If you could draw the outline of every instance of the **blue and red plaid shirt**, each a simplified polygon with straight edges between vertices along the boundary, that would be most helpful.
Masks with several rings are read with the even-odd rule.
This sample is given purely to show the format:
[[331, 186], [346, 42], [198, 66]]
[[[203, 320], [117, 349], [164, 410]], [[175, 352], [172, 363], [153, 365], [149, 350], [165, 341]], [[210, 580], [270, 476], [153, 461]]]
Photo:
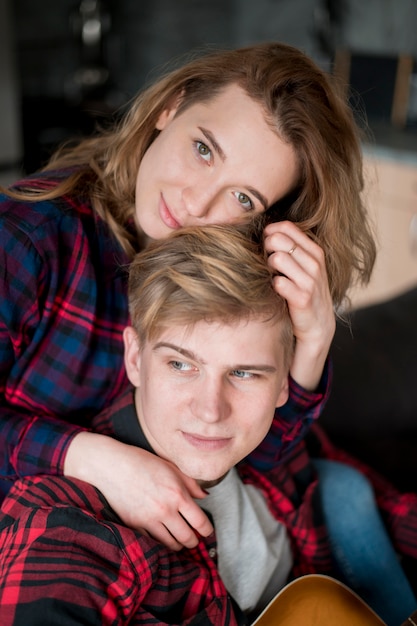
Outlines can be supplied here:
[[[58, 476], [38, 476], [17, 480], [3, 503], [0, 518], [0, 623], [4, 626], [30, 626], [50, 624], [65, 626], [84, 624], [200, 624], [218, 626], [242, 623], [243, 615], [227, 592], [217, 569], [216, 534], [201, 540], [196, 548], [174, 552], [147, 536], [128, 528], [122, 524], [98, 490], [86, 483]], [[260, 489], [273, 515], [287, 527], [294, 560], [293, 575], [312, 572], [332, 573], [331, 557], [325, 530], [322, 523], [315, 477], [307, 468], [305, 448], [293, 449], [285, 463], [278, 463], [267, 472], [260, 473], [246, 460], [237, 467], [243, 481]], [[93, 430], [130, 444], [150, 449], [140, 428], [133, 402], [133, 392], [128, 389], [115, 404], [93, 420]]]
[[[114, 400], [128, 385], [124, 371], [122, 331], [128, 322], [126, 266], [130, 261], [110, 232], [106, 223], [96, 215], [87, 197], [62, 197], [52, 201], [20, 202], [0, 194], [0, 500], [18, 477], [39, 474], [61, 475], [67, 448], [73, 437], [82, 428], [91, 428], [91, 419]], [[269, 463], [304, 435], [310, 424], [321, 413], [329, 387], [326, 373], [318, 393], [308, 393], [291, 381], [289, 402], [277, 412], [271, 435], [254, 454], [260, 466]], [[50, 189], [69, 174], [67, 170], [35, 175], [16, 184], [16, 188]]]

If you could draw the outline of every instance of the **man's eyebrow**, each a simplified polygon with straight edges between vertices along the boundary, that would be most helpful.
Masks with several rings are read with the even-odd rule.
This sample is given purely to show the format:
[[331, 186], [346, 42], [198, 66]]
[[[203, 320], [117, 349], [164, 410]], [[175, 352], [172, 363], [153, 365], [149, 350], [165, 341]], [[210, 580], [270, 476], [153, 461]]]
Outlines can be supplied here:
[[[157, 342], [153, 348], [154, 351], [160, 348], [168, 348], [173, 350], [181, 354], [187, 358], [197, 361], [203, 364], [205, 364], [204, 360], [193, 352], [187, 349], [181, 347], [175, 344], [168, 342]], [[277, 371], [276, 367], [264, 364], [240, 364], [232, 365], [228, 368], [231, 370], [257, 371], [269, 373], [273, 373]]]
[[259, 371], [269, 373], [273, 373], [277, 371], [277, 368], [273, 366], [268, 365], [256, 364], [237, 364], [239, 365], [234, 365], [231, 369], [235, 370], [254, 371]]
[[189, 350], [183, 348], [175, 344], [169, 342], [165, 342], [161, 341], [156, 343], [153, 348], [154, 351], [160, 348], [169, 348], [179, 353], [188, 358], [202, 362], [201, 358], [200, 358], [193, 352]]
[[[218, 154], [222, 161], [226, 161], [226, 155], [217, 141], [215, 137], [211, 131], [207, 129], [202, 127], [198, 127], [202, 133], [211, 144], [216, 152]], [[269, 206], [267, 201], [265, 197], [256, 189], [252, 187], [247, 187], [248, 191], [257, 198], [262, 205], [265, 211], [267, 210]]]

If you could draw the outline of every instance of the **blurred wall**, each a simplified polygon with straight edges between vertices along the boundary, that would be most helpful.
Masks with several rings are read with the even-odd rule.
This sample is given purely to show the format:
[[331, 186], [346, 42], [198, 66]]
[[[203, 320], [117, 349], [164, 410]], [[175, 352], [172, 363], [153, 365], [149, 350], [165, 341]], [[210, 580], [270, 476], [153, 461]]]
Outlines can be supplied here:
[[[265, 40], [281, 40], [302, 48], [326, 69], [330, 69], [336, 48], [345, 48], [366, 53], [389, 54], [410, 53], [417, 58], [417, 0], [270, 0], [112, 0], [0, 0], [1, 11], [9, 10], [11, 19], [0, 20], [4, 32], [14, 40], [13, 50], [18, 72], [17, 92], [20, 96], [20, 126], [23, 139], [24, 169], [32, 170], [45, 160], [55, 145], [70, 135], [91, 132], [98, 119], [106, 118], [116, 112], [146, 83], [174, 59], [192, 50], [208, 46], [238, 46]], [[13, 74], [14, 61], [9, 52], [2, 55], [1, 77], [4, 93], [16, 93]], [[17, 107], [9, 105], [8, 118]], [[12, 133], [13, 123], [4, 125]], [[2, 46], [7, 45], [7, 38], [2, 37]], [[14, 139], [13, 146], [19, 146], [19, 139]]]
[[10, 0], [0, 0], [0, 139], [0, 183], [4, 184], [13, 177], [22, 154], [21, 137], [20, 110], [19, 106], [20, 102], [14, 42], [14, 31], [11, 27]]

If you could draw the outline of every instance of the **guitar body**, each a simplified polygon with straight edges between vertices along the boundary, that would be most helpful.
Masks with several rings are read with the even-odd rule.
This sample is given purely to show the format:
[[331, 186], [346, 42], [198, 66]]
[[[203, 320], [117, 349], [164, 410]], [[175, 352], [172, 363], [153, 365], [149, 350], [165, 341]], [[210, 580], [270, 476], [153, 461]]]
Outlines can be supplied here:
[[252, 625], [257, 626], [386, 626], [385, 622], [355, 593], [342, 583], [328, 576], [313, 574], [297, 578], [282, 589], [269, 604]]

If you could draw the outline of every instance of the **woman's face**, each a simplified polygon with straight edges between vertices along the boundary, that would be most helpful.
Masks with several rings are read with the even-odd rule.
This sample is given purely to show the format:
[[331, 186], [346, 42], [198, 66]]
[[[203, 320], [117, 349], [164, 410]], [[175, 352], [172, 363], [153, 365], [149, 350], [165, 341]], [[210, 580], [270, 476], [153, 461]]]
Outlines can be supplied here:
[[206, 103], [199, 103], [191, 106], [176, 116], [177, 105], [165, 110], [161, 115], [156, 126], [160, 133], [145, 153], [138, 170], [136, 186], [136, 216], [139, 226], [147, 236], [153, 239], [163, 238], [172, 231], [185, 226], [235, 222], [240, 221], [252, 213], [261, 213], [291, 190], [297, 182], [299, 171], [294, 148], [279, 137], [266, 122], [261, 106], [247, 95], [239, 86], [232, 84]]

